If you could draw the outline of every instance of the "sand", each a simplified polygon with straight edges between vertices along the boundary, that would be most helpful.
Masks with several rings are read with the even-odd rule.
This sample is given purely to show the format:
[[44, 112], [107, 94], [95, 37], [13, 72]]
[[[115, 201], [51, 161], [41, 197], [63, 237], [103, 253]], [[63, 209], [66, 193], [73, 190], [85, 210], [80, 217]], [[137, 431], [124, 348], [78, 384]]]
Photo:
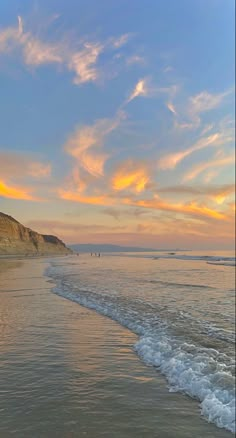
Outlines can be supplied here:
[[121, 438], [166, 437], [181, 438], [201, 437], [222, 438], [233, 435], [208, 423], [199, 416], [198, 403], [180, 394], [169, 393], [165, 379], [153, 368], [142, 363], [133, 351], [136, 336], [116, 323], [91, 311], [51, 293], [51, 289], [54, 285], [43, 273], [48, 263], [47, 259], [32, 259], [28, 260], [0, 260], [0, 349], [1, 353], [0, 370], [0, 437], [7, 438], [13, 436], [20, 438], [68, 438], [85, 436], [91, 438], [109, 437]]

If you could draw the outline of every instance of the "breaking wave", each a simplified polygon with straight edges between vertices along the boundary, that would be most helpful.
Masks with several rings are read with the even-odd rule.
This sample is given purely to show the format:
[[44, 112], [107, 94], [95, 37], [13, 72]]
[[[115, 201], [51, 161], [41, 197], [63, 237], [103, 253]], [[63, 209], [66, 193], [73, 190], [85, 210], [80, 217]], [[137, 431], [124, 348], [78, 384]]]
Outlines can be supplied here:
[[[234, 363], [230, 357], [216, 348], [206, 347], [199, 342], [191, 342], [191, 332], [199, 331], [199, 326], [185, 314], [180, 315], [157, 305], [152, 305], [139, 299], [117, 295], [113, 295], [101, 290], [95, 292], [87, 288], [81, 288], [73, 275], [65, 275], [62, 266], [51, 265], [48, 269], [46, 274], [56, 280], [56, 286], [53, 291], [63, 297], [91, 309], [116, 321], [138, 335], [139, 339], [134, 348], [137, 353], [146, 363], [158, 368], [166, 376], [170, 391], [176, 391], [184, 393], [200, 401], [202, 414], [209, 422], [213, 422], [219, 427], [235, 432], [235, 416]], [[202, 329], [205, 337], [210, 336], [217, 337], [217, 329], [206, 324]], [[227, 337], [227, 333], [221, 330], [221, 335]], [[234, 341], [230, 335], [228, 342]]]

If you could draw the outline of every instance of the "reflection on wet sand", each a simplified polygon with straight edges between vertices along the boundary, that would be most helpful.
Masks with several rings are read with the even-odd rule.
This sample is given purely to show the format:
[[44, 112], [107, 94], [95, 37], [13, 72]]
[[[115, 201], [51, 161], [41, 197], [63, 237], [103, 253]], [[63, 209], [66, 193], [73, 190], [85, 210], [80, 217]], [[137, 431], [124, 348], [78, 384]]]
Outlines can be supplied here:
[[110, 437], [121, 438], [165, 437], [186, 438], [200, 436], [215, 438], [223, 438], [232, 435], [209, 424], [200, 418], [197, 403], [179, 394], [169, 394], [165, 381], [152, 367], [148, 367], [140, 361], [133, 351], [132, 346], [136, 340], [136, 336], [116, 323], [76, 304], [50, 293], [52, 283], [42, 276], [46, 263], [42, 260], [26, 260], [21, 266], [1, 275], [1, 302], [0, 349], [1, 353], [0, 372], [1, 387], [0, 396], [0, 436], [4, 437], [30, 438], [35, 437], [52, 438], [81, 437], [85, 435], [90, 438]]

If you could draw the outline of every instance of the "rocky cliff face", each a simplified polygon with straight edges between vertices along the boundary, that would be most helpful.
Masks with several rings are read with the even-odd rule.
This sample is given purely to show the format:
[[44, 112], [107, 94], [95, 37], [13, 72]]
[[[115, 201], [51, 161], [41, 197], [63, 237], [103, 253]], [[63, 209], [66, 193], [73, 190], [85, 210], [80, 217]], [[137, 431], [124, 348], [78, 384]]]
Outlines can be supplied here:
[[13, 255], [48, 255], [59, 254], [63, 255], [72, 253], [72, 251], [68, 248], [65, 245], [61, 240], [54, 236], [48, 235], [43, 235], [31, 230], [32, 229], [27, 228], [10, 216], [0, 212], [0, 254]]

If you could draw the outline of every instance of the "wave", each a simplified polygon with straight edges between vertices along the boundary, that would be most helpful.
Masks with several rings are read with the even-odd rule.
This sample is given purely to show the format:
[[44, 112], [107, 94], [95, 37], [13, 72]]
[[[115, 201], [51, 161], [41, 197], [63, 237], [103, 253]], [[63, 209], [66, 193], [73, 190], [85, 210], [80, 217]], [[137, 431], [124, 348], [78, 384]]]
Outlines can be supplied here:
[[182, 287], [191, 288], [198, 288], [209, 289], [213, 289], [212, 287], [204, 285], [199, 284], [194, 284], [188, 283], [190, 284], [184, 283], [179, 283], [171, 282], [160, 280], [146, 280], [150, 283], [155, 284], [159, 284], [165, 286], [170, 286], [184, 288]]
[[236, 266], [236, 262], [235, 260], [233, 261], [209, 261], [206, 263], [213, 265], [228, 266], [234, 267]]
[[196, 255], [184, 255], [186, 254], [180, 255], [179, 254], [173, 255], [168, 255], [163, 254], [156, 256], [148, 256], [150, 257], [154, 260], [163, 259], [173, 259], [189, 261], [205, 261], [209, 263], [210, 262], [216, 262], [229, 263], [231, 262], [235, 264], [236, 260], [235, 261], [235, 257], [212, 256], [204, 255], [200, 256]]
[[[191, 342], [187, 335], [191, 330], [196, 331], [195, 321], [187, 321], [188, 330], [186, 335], [186, 328], [183, 336], [178, 336], [178, 325], [174, 325], [177, 331], [170, 330], [170, 321], [175, 324], [176, 316], [173, 312], [169, 312], [160, 306], [145, 303], [141, 300], [118, 296], [99, 291], [99, 292], [92, 291], [86, 288], [80, 289], [76, 283], [61, 271], [62, 267], [51, 266], [47, 271], [46, 275], [54, 278], [57, 285], [53, 290], [56, 294], [93, 310], [118, 322], [138, 335], [139, 339], [134, 348], [138, 355], [147, 363], [159, 369], [166, 377], [169, 384], [170, 391], [177, 391], [182, 392], [200, 401], [202, 414], [209, 422], [213, 422], [219, 427], [235, 432], [235, 400], [233, 368], [234, 364], [228, 355], [219, 351], [215, 348], [207, 348], [195, 342]], [[182, 321], [186, 322], [187, 315], [182, 315]]]

